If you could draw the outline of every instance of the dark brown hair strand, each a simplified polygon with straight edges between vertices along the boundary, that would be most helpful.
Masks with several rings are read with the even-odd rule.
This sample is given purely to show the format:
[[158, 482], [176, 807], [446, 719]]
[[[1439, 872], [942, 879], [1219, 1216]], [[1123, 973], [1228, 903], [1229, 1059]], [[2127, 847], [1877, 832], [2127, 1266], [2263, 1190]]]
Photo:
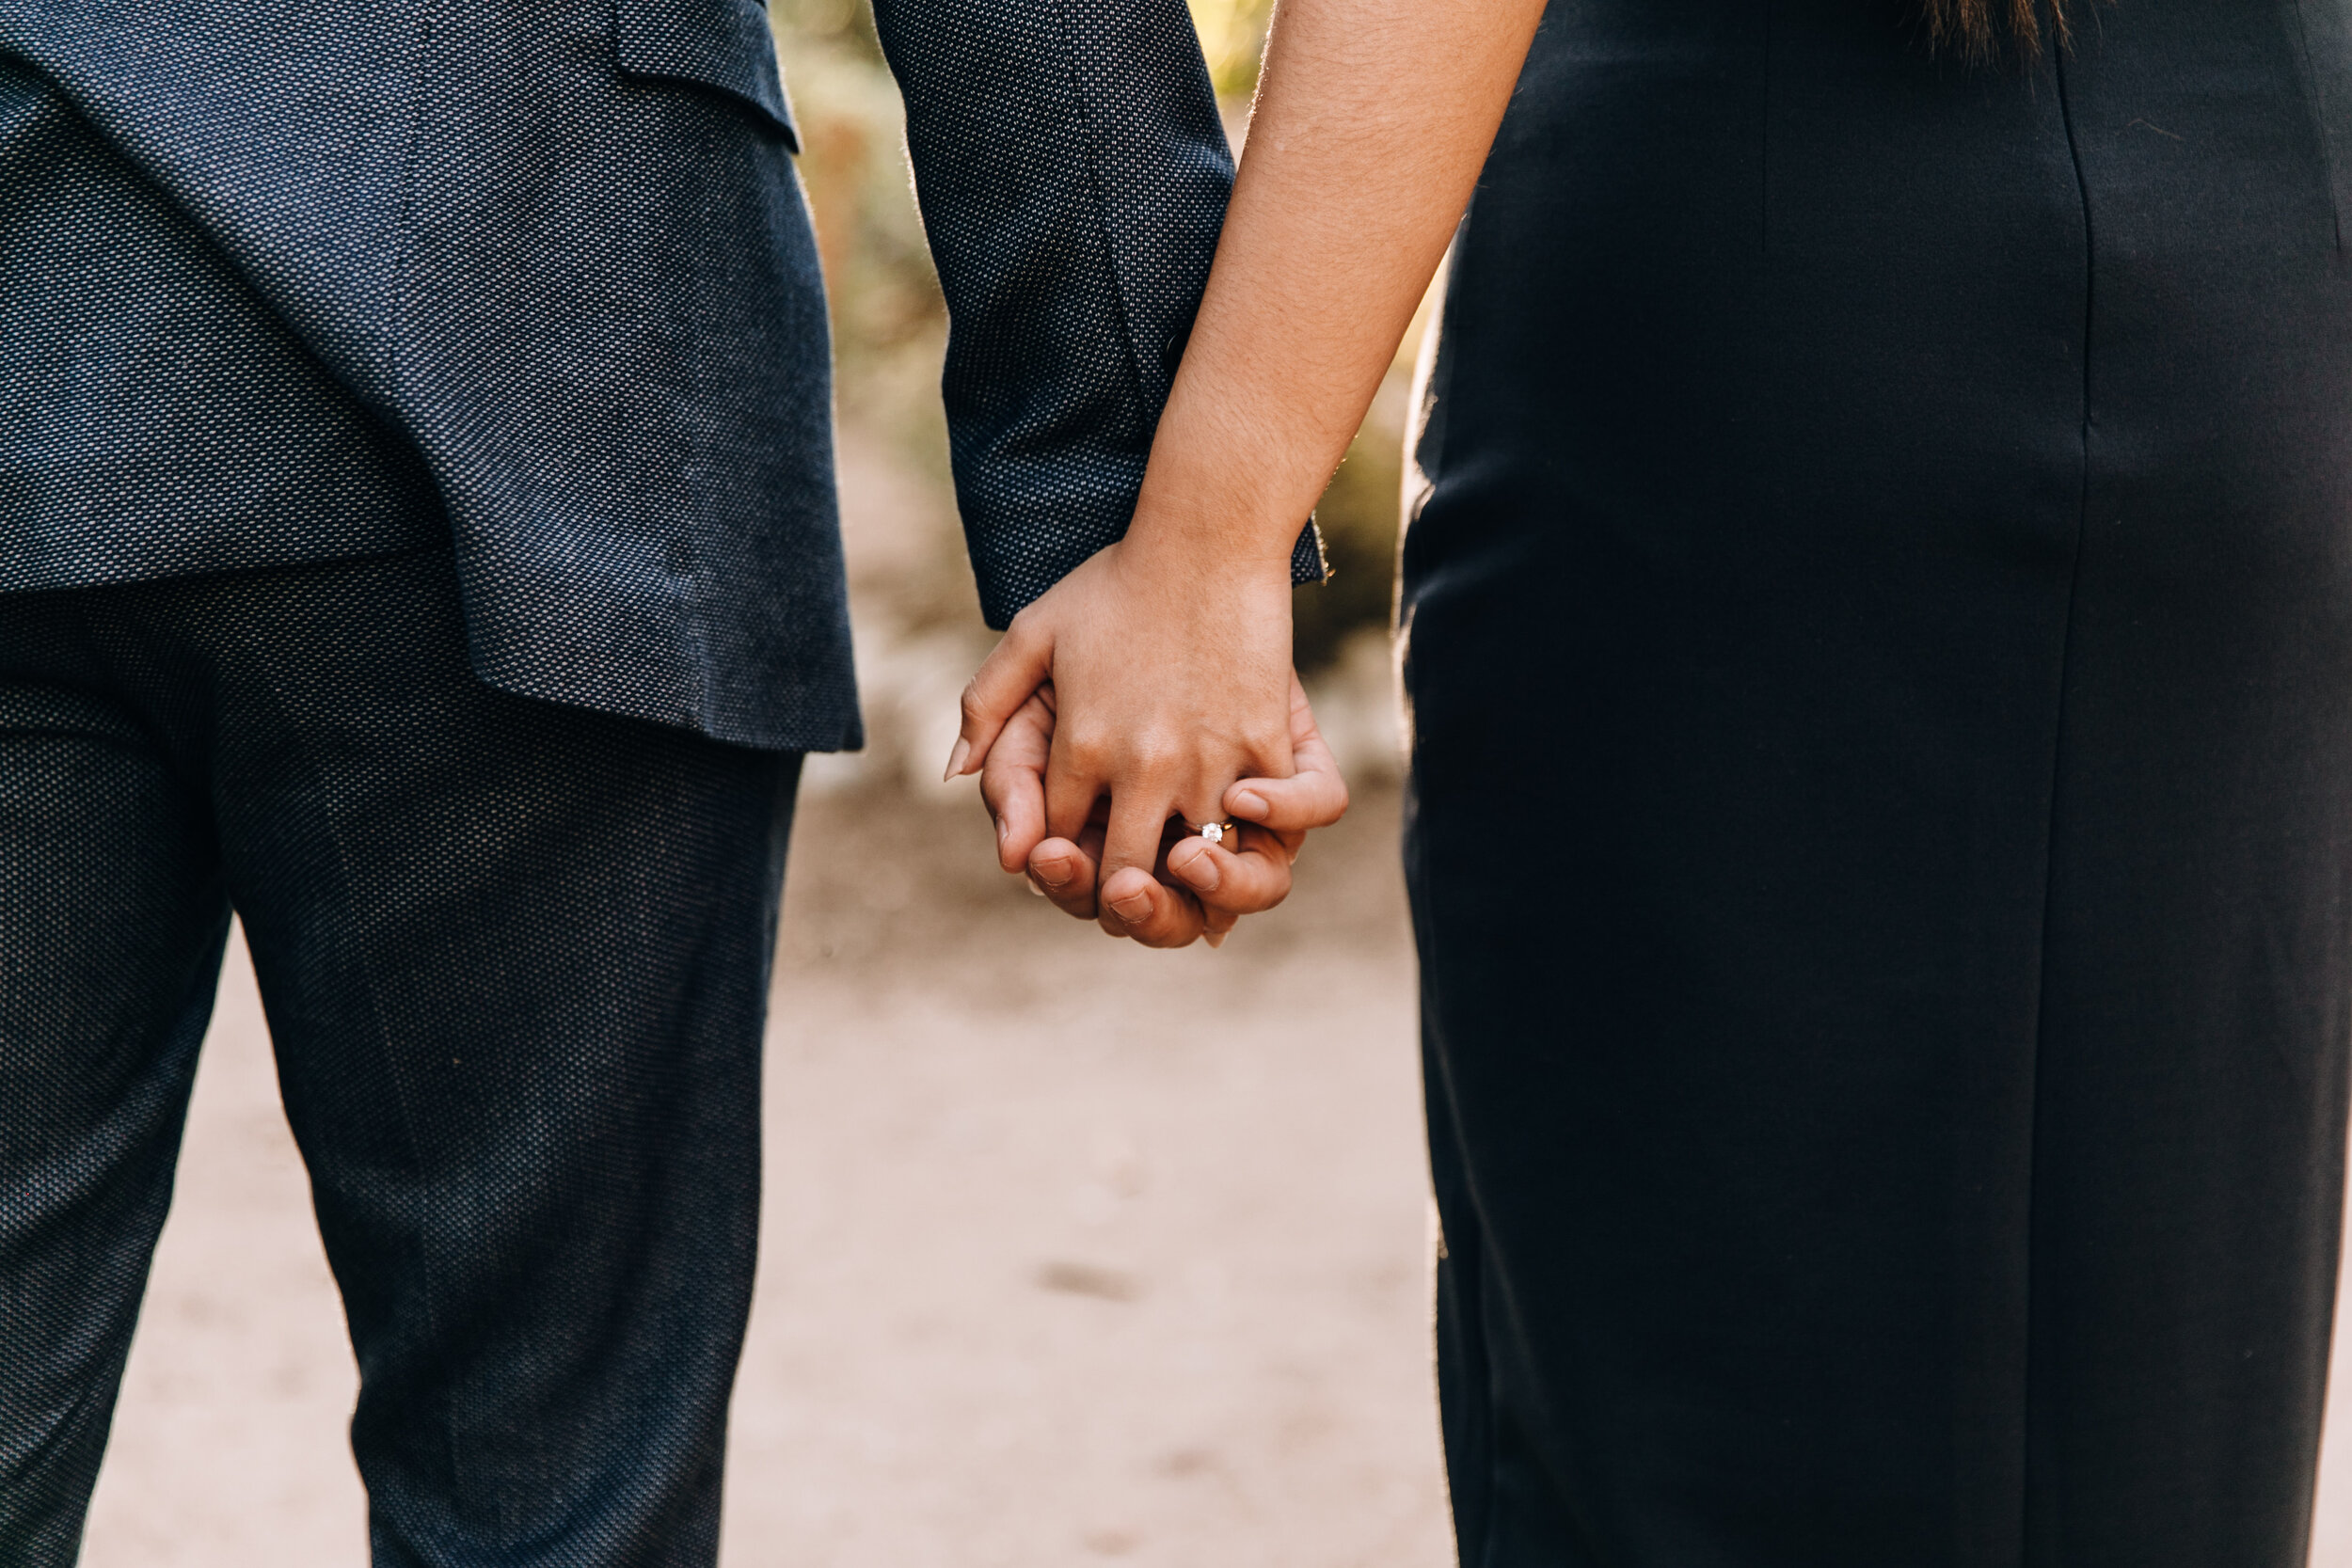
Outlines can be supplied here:
[[1931, 36], [1938, 46], [1953, 47], [1968, 58], [1980, 59], [1992, 55], [2004, 38], [2025, 56], [2039, 55], [2046, 36], [2062, 49], [2072, 40], [2064, 0], [2047, 0], [2047, 16], [2043, 15], [2043, 0], [1922, 0]]

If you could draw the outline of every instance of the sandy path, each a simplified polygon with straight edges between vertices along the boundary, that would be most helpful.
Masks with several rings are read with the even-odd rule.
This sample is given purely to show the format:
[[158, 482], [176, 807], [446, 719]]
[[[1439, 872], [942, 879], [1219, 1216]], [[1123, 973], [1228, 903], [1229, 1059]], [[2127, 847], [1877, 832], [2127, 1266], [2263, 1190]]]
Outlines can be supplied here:
[[[736, 1415], [724, 1559], [731, 1568], [1098, 1563], [1418, 1567], [1448, 1561], [1425, 1344], [1425, 1217], [1406, 948], [1387, 854], [1394, 808], [1375, 800], [1320, 857], [1311, 894], [1217, 954], [1145, 955], [1061, 919], [993, 873], [976, 814], [904, 804], [882, 814], [838, 800], [811, 802], [798, 832], [771, 1038], [765, 1259]], [[86, 1560], [99, 1568], [360, 1568], [363, 1502], [342, 1440], [354, 1375], [240, 953], [205, 1052], [180, 1181], [95, 1506]]]
[[[995, 879], [967, 811], [837, 799], [811, 802], [797, 838], [771, 1042], [766, 1254], [736, 1412], [724, 1560], [732, 1568], [1044, 1568], [1110, 1562], [1232, 1568], [1438, 1568], [1449, 1562], [1426, 1360], [1423, 1184], [1410, 1021], [1411, 969], [1390, 854], [1394, 801], [1373, 799], [1318, 853], [1298, 898], [1219, 954], [1146, 955], [1095, 937]], [[92, 1517], [87, 1560], [96, 1568], [362, 1568], [364, 1507], [342, 1437], [354, 1378], [298, 1165], [279, 1115], [249, 974], [238, 955], [204, 1055], [182, 1175]], [[2352, 1568], [2352, 1444], [2330, 1441], [2314, 1564]]]

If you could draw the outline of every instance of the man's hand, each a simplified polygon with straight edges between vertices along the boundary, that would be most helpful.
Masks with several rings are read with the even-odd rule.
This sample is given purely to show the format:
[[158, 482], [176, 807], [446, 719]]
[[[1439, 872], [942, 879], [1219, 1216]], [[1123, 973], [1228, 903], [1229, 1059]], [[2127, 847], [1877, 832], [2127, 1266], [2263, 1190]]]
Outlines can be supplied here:
[[1150, 876], [1132, 866], [1119, 871], [1098, 891], [1097, 881], [1108, 820], [1107, 801], [1099, 801], [1075, 837], [1051, 836], [1046, 824], [1045, 789], [1056, 721], [1054, 689], [1043, 686], [1013, 715], [989, 749], [981, 778], [982, 795], [995, 821], [1001, 867], [1009, 873], [1025, 874], [1033, 887], [1066, 912], [1155, 947], [1179, 947], [1203, 936], [1215, 947], [1243, 915], [1275, 907], [1290, 891], [1292, 866], [1309, 831], [1336, 822], [1348, 806], [1347, 790], [1294, 673], [1290, 690], [1291, 777], [1242, 779], [1225, 793], [1222, 808], [1242, 829], [1223, 845], [1213, 846], [1173, 822], [1164, 831], [1157, 863]]

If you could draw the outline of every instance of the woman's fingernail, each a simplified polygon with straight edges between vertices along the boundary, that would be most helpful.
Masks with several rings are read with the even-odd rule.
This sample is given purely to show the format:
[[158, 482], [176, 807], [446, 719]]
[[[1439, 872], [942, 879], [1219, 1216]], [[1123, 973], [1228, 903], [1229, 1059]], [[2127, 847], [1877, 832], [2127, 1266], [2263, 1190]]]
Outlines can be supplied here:
[[943, 778], [943, 783], [950, 782], [961, 774], [971, 752], [969, 740], [960, 737], [953, 747]]
[[1045, 889], [1040, 885], [1035, 877], [1024, 877], [1024, 886], [1032, 895], [1041, 897], [1046, 896]]
[[996, 836], [1001, 844], [1008, 837], [1009, 830], [1008, 821], [1000, 816], [995, 818], [995, 827]]
[[1220, 948], [1226, 938], [1227, 933], [1219, 931], [1204, 932], [1204, 940], [1212, 949]]
[[1262, 817], [1267, 811], [1267, 805], [1263, 797], [1253, 791], [1244, 790], [1234, 795], [1230, 804], [1230, 809], [1233, 815], [1250, 818]]
[[1110, 906], [1123, 923], [1130, 925], [1138, 924], [1149, 918], [1152, 911], [1152, 901], [1147, 891], [1140, 890], [1123, 898], [1110, 901]]

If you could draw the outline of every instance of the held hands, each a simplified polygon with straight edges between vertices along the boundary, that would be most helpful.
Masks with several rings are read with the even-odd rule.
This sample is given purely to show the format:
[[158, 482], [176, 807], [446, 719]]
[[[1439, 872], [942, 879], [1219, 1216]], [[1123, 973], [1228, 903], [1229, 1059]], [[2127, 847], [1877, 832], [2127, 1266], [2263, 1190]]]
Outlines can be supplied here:
[[1074, 839], [1046, 836], [1044, 799], [1056, 720], [1054, 689], [1047, 685], [1030, 697], [998, 734], [982, 771], [981, 792], [997, 824], [1000, 865], [1009, 873], [1026, 873], [1032, 887], [1073, 917], [1097, 920], [1114, 934], [1131, 936], [1150, 946], [1183, 946], [1202, 936], [1217, 946], [1241, 915], [1271, 908], [1288, 895], [1292, 866], [1309, 829], [1328, 824], [1345, 807], [1345, 787], [1317, 730], [1303, 691], [1293, 682], [1294, 754], [1299, 770], [1290, 778], [1240, 780], [1225, 795], [1226, 814], [1239, 831], [1215, 846], [1172, 820], [1163, 834], [1153, 876], [1125, 870], [1112, 897], [1098, 893], [1109, 811], [1099, 803]]
[[[1183, 946], [1204, 934], [1215, 946], [1243, 914], [1273, 907], [1289, 893], [1291, 866], [1308, 831], [1339, 820], [1347, 793], [1291, 667], [1287, 562], [1200, 566], [1133, 536], [1100, 552], [1021, 614], [964, 692], [961, 734], [947, 769], [950, 777], [981, 768], [983, 796], [995, 818], [1000, 861], [1068, 912], [1152, 946]], [[1226, 819], [1240, 825], [1239, 834], [1213, 846], [1184, 825]]]
[[[1298, 527], [1342, 461], [1469, 199], [1544, 10], [1544, 0], [1283, 0], [1270, 34], [1252, 125], [1204, 292], [1154, 436], [1128, 531], [1023, 612], [970, 686], [949, 776], [982, 767], [1007, 869], [1025, 865], [1061, 907], [1156, 944], [1183, 944], [1282, 895], [1299, 832], [1340, 816], [1346, 796], [1291, 675], [1288, 560]], [[1170, 817], [1196, 824], [1228, 816], [1247, 823], [1239, 854], [1170, 841]]]

